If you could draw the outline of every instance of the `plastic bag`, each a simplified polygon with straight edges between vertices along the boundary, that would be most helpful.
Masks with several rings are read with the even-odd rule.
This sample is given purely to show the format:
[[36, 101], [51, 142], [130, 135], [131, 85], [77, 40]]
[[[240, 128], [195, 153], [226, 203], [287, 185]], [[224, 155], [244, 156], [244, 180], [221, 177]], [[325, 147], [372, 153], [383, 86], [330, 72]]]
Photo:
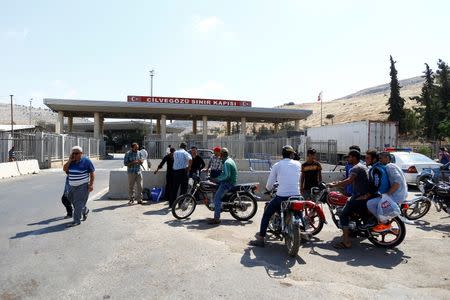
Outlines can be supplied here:
[[378, 220], [383, 223], [385, 223], [398, 216], [401, 214], [400, 208], [398, 204], [389, 196], [387, 194], [383, 194], [378, 204], [377, 213]]

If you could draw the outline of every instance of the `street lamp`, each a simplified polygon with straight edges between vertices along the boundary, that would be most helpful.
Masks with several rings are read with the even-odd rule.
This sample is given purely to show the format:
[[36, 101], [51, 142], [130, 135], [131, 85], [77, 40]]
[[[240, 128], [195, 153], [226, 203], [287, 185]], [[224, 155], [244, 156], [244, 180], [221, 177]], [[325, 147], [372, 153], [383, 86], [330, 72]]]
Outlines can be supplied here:
[[[152, 104], [153, 102], [153, 76], [155, 75], [155, 71], [153, 69], [149, 71], [150, 79], [150, 97]], [[150, 133], [152, 136], [153, 132], [152, 119], [150, 119]]]
[[149, 73], [150, 75], [150, 96], [153, 103], [153, 77], [155, 74], [155, 72], [152, 68], [152, 71], [151, 69]]

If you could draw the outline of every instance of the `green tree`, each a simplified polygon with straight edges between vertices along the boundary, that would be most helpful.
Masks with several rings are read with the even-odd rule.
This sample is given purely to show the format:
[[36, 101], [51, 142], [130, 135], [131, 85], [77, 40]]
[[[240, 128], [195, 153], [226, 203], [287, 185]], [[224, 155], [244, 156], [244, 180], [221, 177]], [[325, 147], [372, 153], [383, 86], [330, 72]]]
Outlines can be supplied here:
[[410, 109], [405, 109], [404, 112], [405, 112], [404, 125], [405, 134], [407, 135], [410, 134], [414, 136], [416, 135], [420, 125], [420, 117], [416, 110]]
[[437, 98], [437, 91], [436, 87], [434, 83], [434, 75], [432, 70], [429, 65], [425, 63], [426, 68], [424, 72], [424, 76], [425, 80], [424, 84], [422, 88], [420, 96], [413, 97], [410, 99], [416, 100], [420, 107], [417, 108], [417, 111], [421, 117], [422, 122], [423, 134], [427, 139], [436, 139], [437, 135], [438, 116], [440, 104]]
[[436, 71], [437, 93], [439, 105], [439, 111], [438, 130], [440, 138], [445, 138], [450, 136], [448, 126], [443, 123], [448, 123], [449, 119], [448, 115], [450, 102], [450, 79], [449, 66], [443, 60], [439, 59], [437, 64], [438, 68]]
[[404, 118], [404, 105], [405, 101], [400, 95], [400, 91], [401, 87], [398, 80], [397, 75], [397, 71], [395, 67], [395, 62], [390, 55], [390, 75], [391, 79], [390, 86], [390, 96], [387, 103], [388, 107], [388, 115], [389, 113], [388, 120], [390, 121], [394, 121], [399, 123], [399, 129], [400, 133], [404, 133], [405, 131], [403, 122]]

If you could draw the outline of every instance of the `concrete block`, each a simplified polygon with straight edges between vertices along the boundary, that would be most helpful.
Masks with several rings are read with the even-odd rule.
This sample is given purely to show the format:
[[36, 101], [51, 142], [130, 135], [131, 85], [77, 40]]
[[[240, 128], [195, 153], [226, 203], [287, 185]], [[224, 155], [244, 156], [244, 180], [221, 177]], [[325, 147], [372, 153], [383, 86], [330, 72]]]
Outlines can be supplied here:
[[[111, 199], [127, 199], [128, 193], [128, 182], [126, 170], [115, 170], [110, 172], [109, 190], [108, 197]], [[258, 182], [260, 186], [259, 191], [261, 193], [265, 192], [265, 187], [270, 171], [239, 171], [238, 178], [238, 183], [249, 183]], [[160, 187], [164, 187], [165, 183], [166, 171], [159, 171], [156, 175], [148, 171], [143, 171], [143, 184], [144, 188]], [[323, 179], [326, 183], [330, 182], [344, 179], [346, 173], [340, 172], [322, 172]]]
[[13, 177], [17, 176], [21, 176], [20, 175], [17, 164], [16, 162], [6, 162], [4, 163], [0, 163], [0, 179]]
[[19, 172], [21, 175], [32, 174], [37, 174], [40, 172], [39, 165], [38, 161], [35, 159], [33, 160], [31, 160], [17, 161], [17, 165]]

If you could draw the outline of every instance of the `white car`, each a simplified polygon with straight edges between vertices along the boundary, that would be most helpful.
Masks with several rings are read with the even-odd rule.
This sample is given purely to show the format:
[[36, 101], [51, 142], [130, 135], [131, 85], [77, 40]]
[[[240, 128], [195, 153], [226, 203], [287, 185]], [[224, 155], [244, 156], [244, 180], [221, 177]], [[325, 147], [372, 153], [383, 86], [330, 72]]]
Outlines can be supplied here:
[[402, 169], [404, 173], [406, 178], [407, 184], [416, 185], [418, 176], [424, 168], [439, 168], [442, 164], [436, 162], [424, 155], [419, 153], [411, 152], [405, 152], [399, 151], [397, 152], [390, 152], [391, 156], [391, 162], [394, 163]]

